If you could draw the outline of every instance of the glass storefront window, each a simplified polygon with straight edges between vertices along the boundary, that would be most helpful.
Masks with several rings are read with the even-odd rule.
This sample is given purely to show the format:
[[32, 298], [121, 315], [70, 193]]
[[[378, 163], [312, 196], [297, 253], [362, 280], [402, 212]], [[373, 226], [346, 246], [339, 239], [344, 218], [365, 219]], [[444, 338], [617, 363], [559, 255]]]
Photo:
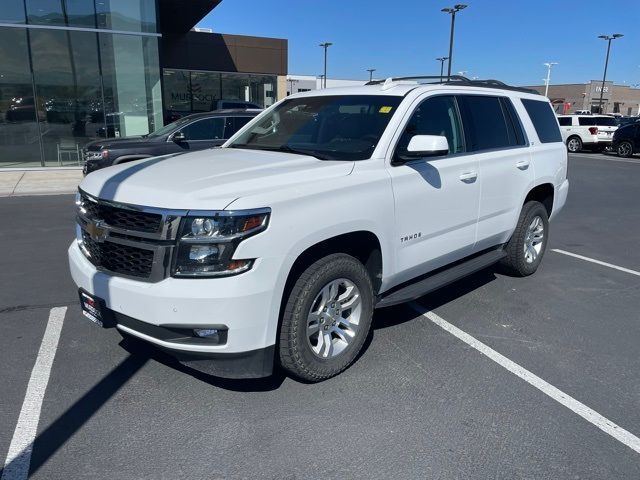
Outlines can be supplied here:
[[93, 0], [26, 0], [26, 4], [28, 19], [28, 23], [32, 24], [94, 28], [96, 27], [96, 12]]
[[264, 75], [264, 76], [253, 75], [250, 77], [251, 81], [251, 101], [267, 108], [275, 103], [277, 99], [277, 79], [273, 76]]
[[23, 29], [5, 27], [0, 29], [0, 99], [0, 167], [40, 166], [40, 148], [35, 103], [28, 57], [27, 34]]
[[96, 0], [98, 28], [125, 31], [153, 33], [157, 32], [156, 4], [155, 0]]
[[102, 65], [105, 104], [106, 136], [113, 137], [140, 135], [146, 134], [162, 126], [162, 106], [157, 39], [153, 37], [146, 37], [118, 34], [99, 34]]
[[21, 24], [25, 23], [25, 19], [24, 0], [3, 0], [1, 4], [0, 11], [0, 22], [5, 23], [10, 23]]
[[227, 100], [236, 100], [251, 101], [249, 75], [243, 74], [238, 74], [224, 73], [221, 75], [222, 93], [222, 99]]
[[35, 82], [37, 111], [41, 118], [40, 127], [45, 165], [77, 165], [81, 164], [80, 150], [84, 144], [98, 136], [103, 125], [103, 107], [96, 33], [42, 29], [30, 31], [34, 80]]

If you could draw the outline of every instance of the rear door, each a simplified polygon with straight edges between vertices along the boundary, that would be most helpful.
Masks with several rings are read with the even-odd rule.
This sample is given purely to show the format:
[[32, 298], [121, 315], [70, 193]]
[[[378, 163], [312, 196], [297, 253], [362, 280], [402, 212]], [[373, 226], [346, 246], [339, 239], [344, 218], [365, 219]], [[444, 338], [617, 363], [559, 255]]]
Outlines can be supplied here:
[[523, 195], [534, 181], [534, 175], [527, 140], [513, 103], [509, 97], [495, 95], [461, 95], [459, 99], [468, 148], [478, 161], [481, 189], [478, 213], [477, 239], [474, 251], [480, 251], [507, 241], [520, 213]]

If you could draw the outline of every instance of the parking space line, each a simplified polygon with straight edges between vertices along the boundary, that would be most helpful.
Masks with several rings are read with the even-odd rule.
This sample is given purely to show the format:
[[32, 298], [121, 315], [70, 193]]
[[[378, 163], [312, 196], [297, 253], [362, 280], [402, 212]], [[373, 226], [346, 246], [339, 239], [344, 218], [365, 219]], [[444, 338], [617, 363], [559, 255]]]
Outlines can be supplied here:
[[433, 312], [429, 311], [425, 313], [423, 308], [414, 302], [410, 304], [414, 310], [438, 326], [481, 353], [515, 375], [519, 377], [551, 398], [566, 407], [592, 424], [636, 452], [640, 454], [640, 438], [634, 435], [585, 405], [499, 353], [470, 335], [446, 321]]
[[41, 409], [53, 362], [56, 352], [67, 307], [57, 307], [50, 310], [47, 326], [41, 344], [28, 384], [25, 396], [14, 433], [4, 465], [1, 480], [24, 480], [28, 479], [33, 444], [37, 431]]
[[580, 259], [585, 261], [604, 266], [637, 276], [640, 276], [640, 272], [623, 267], [608, 263], [598, 260], [587, 257], [577, 254], [569, 252], [559, 249], [552, 249], [552, 251], [558, 253]]

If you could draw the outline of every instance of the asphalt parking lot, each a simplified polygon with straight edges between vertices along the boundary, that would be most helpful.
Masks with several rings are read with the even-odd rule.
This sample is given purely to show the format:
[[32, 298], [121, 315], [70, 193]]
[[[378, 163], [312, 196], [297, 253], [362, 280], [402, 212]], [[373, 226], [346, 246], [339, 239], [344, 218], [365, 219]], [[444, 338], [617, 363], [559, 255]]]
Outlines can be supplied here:
[[[363, 355], [351, 369], [321, 384], [304, 384], [279, 374], [260, 381], [224, 381], [180, 367], [168, 357], [136, 341], [123, 341], [115, 330], [101, 330], [82, 317], [66, 263], [66, 248], [73, 235], [73, 197], [67, 196], [0, 198], [1, 231], [0, 286], [0, 465], [7, 466], [1, 480], [25, 478], [18, 469], [29, 468], [33, 479], [233, 479], [237, 478], [296, 479], [318, 478], [637, 479], [640, 473], [640, 391], [640, 160], [585, 153], [570, 157], [570, 195], [566, 208], [552, 225], [551, 242], [541, 269], [532, 278], [514, 279], [491, 268], [419, 300], [416, 304], [379, 310], [374, 317], [374, 329]], [[55, 356], [38, 355], [50, 315], [61, 329]], [[5, 464], [10, 445], [31, 439], [25, 425], [35, 430], [30, 461], [24, 464], [24, 454]], [[52, 361], [46, 390], [26, 392], [34, 369]], [[510, 363], [490, 357], [494, 351], [536, 378], [514, 374]], [[44, 393], [40, 415], [24, 401]], [[482, 344], [464, 342], [464, 333]], [[586, 413], [570, 400], [590, 408]]]

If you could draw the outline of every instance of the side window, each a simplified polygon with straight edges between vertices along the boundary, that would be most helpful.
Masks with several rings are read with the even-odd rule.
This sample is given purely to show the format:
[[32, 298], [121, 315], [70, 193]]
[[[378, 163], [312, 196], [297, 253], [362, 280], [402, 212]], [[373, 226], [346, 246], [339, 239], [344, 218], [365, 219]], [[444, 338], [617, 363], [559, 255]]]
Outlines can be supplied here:
[[570, 117], [559, 117], [558, 119], [560, 126], [571, 126], [572, 124], [572, 118]]
[[217, 117], [215, 118], [209, 118], [197, 121], [183, 128], [181, 131], [185, 134], [186, 140], [192, 141], [205, 140], [222, 139], [224, 133], [225, 117]]
[[225, 133], [224, 138], [227, 139], [234, 135], [237, 131], [249, 122], [253, 117], [227, 117], [225, 128]]
[[446, 137], [449, 145], [449, 155], [464, 152], [464, 144], [461, 126], [456, 104], [456, 99], [452, 96], [435, 96], [437, 97], [428, 98], [417, 107], [409, 121], [397, 145], [397, 152], [405, 152], [412, 137], [416, 135], [437, 135]]
[[594, 117], [580, 117], [578, 118], [579, 122], [579, 126], [595, 126], [596, 124]]
[[510, 143], [513, 146], [521, 146], [525, 145], [525, 134], [518, 115], [511, 100], [506, 97], [501, 97], [501, 101], [506, 120]]
[[478, 151], [490, 149], [496, 149], [509, 147], [517, 145], [510, 133], [510, 128], [499, 97], [495, 97], [479, 95], [465, 95], [460, 97], [462, 106], [461, 110], [466, 133], [468, 136], [469, 151]]
[[529, 115], [540, 140], [543, 143], [561, 142], [562, 138], [556, 117], [549, 103], [545, 101], [532, 100], [528, 99], [522, 99], [522, 102]]

